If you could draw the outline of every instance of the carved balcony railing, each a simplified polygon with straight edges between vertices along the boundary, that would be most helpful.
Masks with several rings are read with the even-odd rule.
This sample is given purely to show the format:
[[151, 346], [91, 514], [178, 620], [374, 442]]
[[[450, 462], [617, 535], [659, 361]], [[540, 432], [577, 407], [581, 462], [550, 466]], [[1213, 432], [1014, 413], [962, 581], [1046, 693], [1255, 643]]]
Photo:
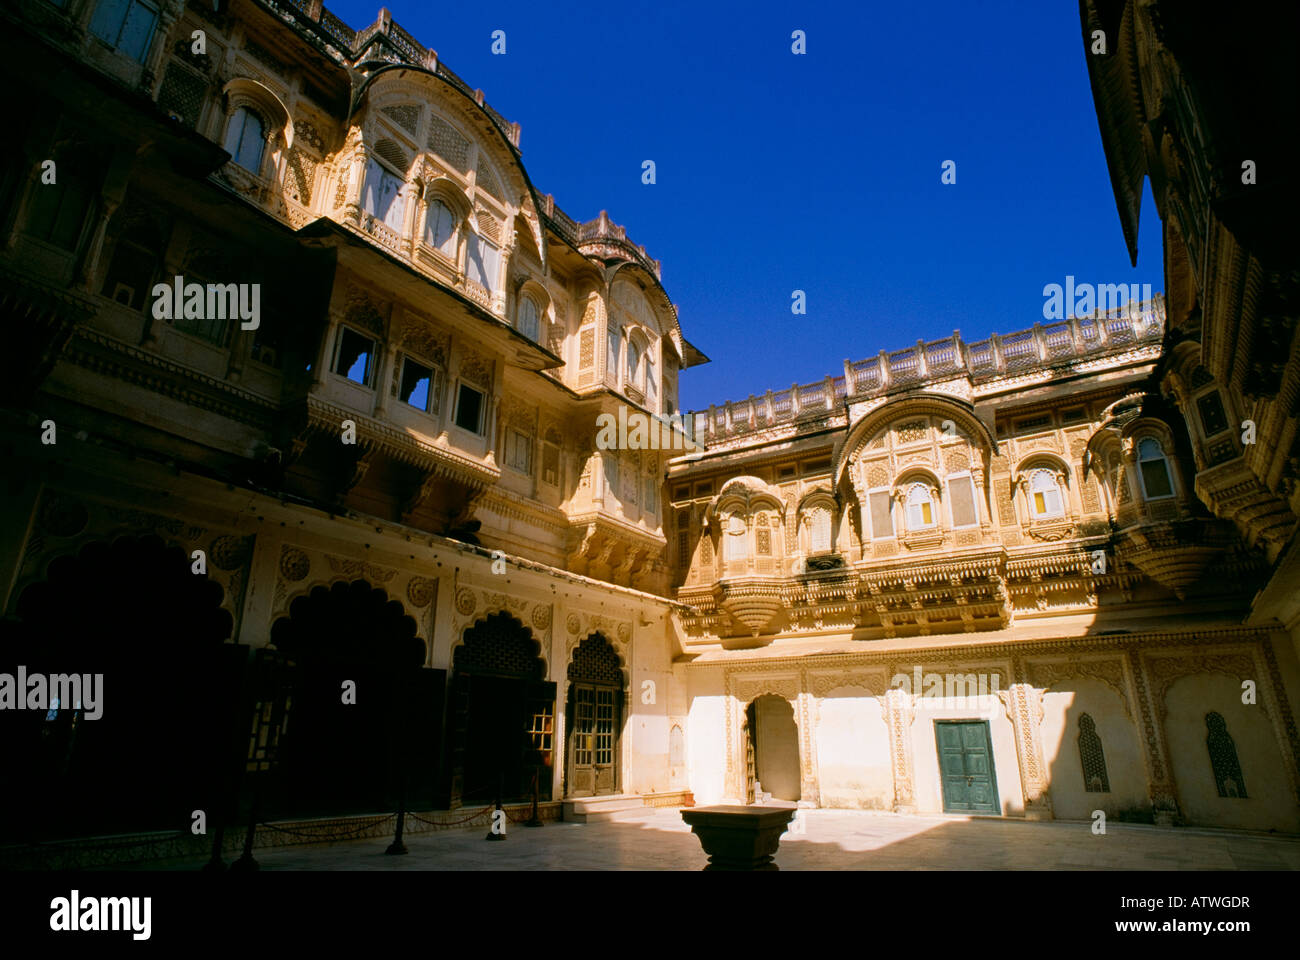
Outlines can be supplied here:
[[606, 211], [601, 210], [597, 218], [579, 226], [577, 232], [577, 246], [584, 254], [602, 259], [615, 258], [635, 261], [661, 279], [661, 262], [649, 258], [644, 247], [632, 243], [627, 237], [625, 228], [610, 221]]
[[753, 402], [763, 413], [750, 417], [751, 400], [732, 401], [700, 412], [708, 433], [704, 439], [737, 436], [782, 423], [793, 423], [818, 411], [823, 415], [847, 398], [869, 398], [965, 375], [974, 383], [984, 383], [1006, 375], [1070, 365], [1078, 361], [1160, 344], [1165, 329], [1165, 303], [1159, 294], [1150, 301], [1131, 304], [1108, 315], [1037, 324], [1028, 329], [968, 343], [955, 330], [952, 337], [929, 342], [919, 341], [913, 346], [895, 351], [882, 351], [878, 356], [844, 364], [844, 376], [770, 392]]
[[401, 253], [402, 238], [397, 232], [368, 213], [361, 213], [361, 228], [373, 237], [381, 244], [396, 253]]

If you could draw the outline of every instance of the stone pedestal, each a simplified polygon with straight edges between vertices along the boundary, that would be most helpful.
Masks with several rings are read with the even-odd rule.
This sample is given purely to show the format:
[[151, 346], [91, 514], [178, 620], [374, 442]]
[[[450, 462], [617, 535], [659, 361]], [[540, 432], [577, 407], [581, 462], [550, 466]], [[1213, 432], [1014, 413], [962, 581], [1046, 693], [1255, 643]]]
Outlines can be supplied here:
[[710, 861], [705, 871], [775, 871], [779, 869], [773, 861], [781, 837], [795, 814], [795, 806], [764, 806], [720, 805], [681, 810], [683, 819], [698, 837]]

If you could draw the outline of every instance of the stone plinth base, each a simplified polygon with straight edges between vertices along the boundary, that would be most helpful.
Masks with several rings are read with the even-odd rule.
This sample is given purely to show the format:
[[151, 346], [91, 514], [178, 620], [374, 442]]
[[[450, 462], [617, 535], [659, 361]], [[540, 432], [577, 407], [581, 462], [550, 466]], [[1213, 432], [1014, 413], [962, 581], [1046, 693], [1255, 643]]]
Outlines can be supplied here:
[[706, 871], [774, 871], [779, 869], [773, 861], [781, 837], [795, 813], [794, 807], [724, 805], [684, 809], [681, 816], [699, 838], [705, 853], [710, 857]]

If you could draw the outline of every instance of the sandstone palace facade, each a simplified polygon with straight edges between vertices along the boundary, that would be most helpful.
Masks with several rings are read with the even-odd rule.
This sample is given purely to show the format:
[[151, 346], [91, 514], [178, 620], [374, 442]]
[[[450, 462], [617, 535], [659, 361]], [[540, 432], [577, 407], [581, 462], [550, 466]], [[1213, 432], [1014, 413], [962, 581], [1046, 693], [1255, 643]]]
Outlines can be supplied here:
[[[313, 0], [34, 0], [4, 9], [12, 143], [0, 174], [5, 502], [0, 518], [0, 672], [103, 674], [102, 716], [91, 721], [72, 703], [0, 712], [5, 751], [41, 788], [4, 794], [5, 841], [184, 829], [197, 808], [229, 824], [392, 811], [449, 811], [539, 799], [544, 817], [770, 797], [825, 807], [1189, 824], [1300, 832], [1298, 466], [1294, 254], [1254, 216], [1219, 215], [1202, 131], [1232, 119], [1209, 103], [1193, 128], [1178, 112], [1199, 103], [1150, 23], [1151, 3], [1084, 3], [1085, 47], [1096, 19], [1111, 33], [1110, 60], [1089, 64], [1127, 237], [1134, 242], [1133, 176], [1149, 173], [1166, 226], [1166, 294], [981, 340], [898, 343], [815, 382], [721, 403], [679, 419], [678, 377], [709, 359], [687, 339], [656, 262], [605, 215], [577, 223], [529, 179], [514, 125], [385, 12], [358, 32]], [[642, 415], [696, 438], [701, 450], [597, 442], [600, 422]], [[1150, 139], [1158, 108], [1177, 113]]]

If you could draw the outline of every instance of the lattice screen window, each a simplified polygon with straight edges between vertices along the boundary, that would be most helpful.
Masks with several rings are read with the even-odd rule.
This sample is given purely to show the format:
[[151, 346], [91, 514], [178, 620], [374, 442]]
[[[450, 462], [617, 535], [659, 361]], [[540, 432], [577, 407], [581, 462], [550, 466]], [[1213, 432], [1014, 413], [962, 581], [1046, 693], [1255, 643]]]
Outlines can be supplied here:
[[579, 765], [590, 765], [593, 759], [594, 739], [594, 688], [579, 686], [575, 690], [574, 714], [572, 735], [573, 739], [574, 762]]
[[614, 722], [614, 699], [616, 691], [608, 688], [597, 688], [596, 693], [595, 763], [603, 765], [611, 764], [613, 760]]
[[498, 201], [503, 202], [503, 191], [495, 174], [489, 166], [484, 158], [480, 155], [477, 162], [476, 175], [476, 182], [477, 186]]
[[381, 108], [382, 112], [409, 133], [415, 134], [419, 119], [420, 109], [418, 105], [411, 104]]
[[192, 129], [196, 126], [201, 116], [208, 84], [207, 78], [173, 60], [167, 67], [159, 93], [158, 104], [163, 111], [175, 117], [186, 127]]
[[1089, 714], [1083, 713], [1079, 719], [1078, 747], [1081, 760], [1085, 788], [1087, 792], [1109, 793], [1109, 784], [1102, 743], [1096, 732], [1094, 720]]
[[433, 116], [430, 121], [430, 130], [427, 144], [428, 148], [451, 164], [459, 171], [464, 172], [468, 171], [468, 159], [469, 141], [441, 117]]
[[1234, 740], [1228, 732], [1224, 718], [1216, 712], [1211, 712], [1206, 715], [1207, 731], [1207, 747], [1219, 796], [1227, 798], [1248, 798]]
[[954, 528], [972, 526], [978, 523], [973, 482], [969, 474], [958, 475], [947, 478], [952, 519]]
[[810, 550], [814, 555], [831, 551], [831, 514], [828, 508], [819, 505], [810, 512], [809, 521]]

